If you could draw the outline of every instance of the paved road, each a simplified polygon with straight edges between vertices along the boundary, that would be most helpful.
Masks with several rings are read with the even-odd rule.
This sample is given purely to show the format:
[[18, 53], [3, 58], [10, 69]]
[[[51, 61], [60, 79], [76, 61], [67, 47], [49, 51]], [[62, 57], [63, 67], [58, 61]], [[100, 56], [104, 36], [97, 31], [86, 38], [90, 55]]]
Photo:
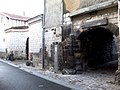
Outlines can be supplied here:
[[0, 90], [72, 90], [70, 89], [65, 87], [54, 83], [41, 78], [28, 73], [19, 69], [4, 63], [0, 61]]

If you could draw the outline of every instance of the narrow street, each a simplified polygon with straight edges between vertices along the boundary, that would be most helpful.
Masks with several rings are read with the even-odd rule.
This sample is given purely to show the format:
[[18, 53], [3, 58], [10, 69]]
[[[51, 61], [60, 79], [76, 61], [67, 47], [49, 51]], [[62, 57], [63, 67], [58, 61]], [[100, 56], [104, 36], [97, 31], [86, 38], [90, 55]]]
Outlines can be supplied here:
[[0, 62], [0, 90], [72, 90], [70, 89], [65, 87], [54, 83], [38, 77], [26, 72], [14, 67], [9, 65], [2, 62]]

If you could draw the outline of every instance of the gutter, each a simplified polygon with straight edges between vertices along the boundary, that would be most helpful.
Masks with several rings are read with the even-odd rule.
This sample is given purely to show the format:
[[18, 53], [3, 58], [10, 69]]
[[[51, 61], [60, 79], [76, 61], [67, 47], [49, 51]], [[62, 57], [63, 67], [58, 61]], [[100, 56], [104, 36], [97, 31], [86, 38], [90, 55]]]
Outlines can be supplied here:
[[111, 1], [107, 1], [94, 5], [88, 7], [82, 8], [70, 13], [70, 17], [77, 16], [75, 15], [85, 14], [96, 10], [100, 10], [108, 8], [115, 6], [119, 5], [118, 4], [118, 1], [116, 0], [109, 0]]

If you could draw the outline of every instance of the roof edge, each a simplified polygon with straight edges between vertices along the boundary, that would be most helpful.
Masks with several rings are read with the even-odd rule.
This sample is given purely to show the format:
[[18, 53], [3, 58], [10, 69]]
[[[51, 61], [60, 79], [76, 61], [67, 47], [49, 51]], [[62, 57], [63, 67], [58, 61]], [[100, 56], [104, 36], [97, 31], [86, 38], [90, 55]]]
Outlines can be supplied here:
[[3, 31], [7, 31], [11, 29], [28, 29], [30, 27], [26, 26], [15, 26], [17, 27], [12, 27], [5, 30]]
[[37, 15], [31, 18], [30, 18], [27, 20], [25, 21], [29, 21], [36, 18], [41, 18], [42, 20], [43, 14], [39, 14], [41, 15]]

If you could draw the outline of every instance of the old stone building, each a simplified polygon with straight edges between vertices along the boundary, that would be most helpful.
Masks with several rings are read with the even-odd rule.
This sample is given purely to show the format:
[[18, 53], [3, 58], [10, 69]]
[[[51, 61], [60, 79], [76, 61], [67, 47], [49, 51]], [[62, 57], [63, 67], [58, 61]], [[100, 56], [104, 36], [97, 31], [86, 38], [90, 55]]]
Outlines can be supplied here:
[[[63, 3], [63, 12], [62, 25], [60, 24], [58, 24], [58, 26], [62, 26], [62, 33], [61, 31], [62, 37], [60, 43], [62, 46], [62, 52], [60, 51], [62, 55], [62, 59], [60, 59], [62, 63], [62, 67], [66, 68], [67, 65], [69, 69], [74, 67], [75, 70], [83, 68], [92, 67], [96, 67], [96, 65], [98, 65], [111, 61], [116, 60], [120, 60], [118, 59], [119, 53], [119, 42], [118, 44], [119, 38], [118, 18], [118, 1], [116, 0], [88, 0], [90, 1], [82, 0], [77, 0], [73, 1], [69, 0], [65, 0], [61, 3]], [[54, 21], [50, 21], [48, 22], [53, 22], [55, 21], [48, 16], [51, 15], [51, 17], [54, 17], [58, 15], [59, 14], [55, 12], [57, 11], [59, 7], [56, 7], [56, 11], [52, 10], [50, 7], [54, 6], [55, 7], [55, 1], [54, 0], [52, 4], [47, 3], [48, 7], [49, 5], [49, 10], [47, 6], [47, 9], [44, 11], [50, 11], [53, 13], [46, 13], [49, 15], [45, 17], [47, 22], [48, 17], [49, 19]], [[72, 21], [72, 26], [70, 20], [68, 17], [69, 15]], [[46, 29], [46, 33], [49, 33], [50, 34], [49, 30]], [[48, 43], [52, 41], [48, 39], [46, 38]], [[53, 42], [57, 42], [57, 39], [56, 41], [55, 38]], [[70, 22], [67, 26], [68, 21]], [[52, 25], [51, 23], [48, 27]], [[52, 33], [51, 36], [53, 36]], [[56, 20], [58, 19], [57, 17]], [[118, 71], [119, 73], [119, 68]]]
[[[0, 18], [1, 22], [0, 23], [0, 27], [2, 35], [1, 39], [2, 39], [1, 43], [4, 43], [2, 45], [4, 46], [2, 47], [0, 47], [1, 48], [2, 48], [3, 52], [2, 50], [1, 53], [5, 53], [8, 54], [12, 51], [14, 52], [15, 56], [15, 57], [19, 59], [23, 57], [24, 59], [26, 56], [26, 43], [28, 35], [27, 36], [28, 32], [28, 25], [26, 21], [28, 18], [29, 20], [29, 17], [21, 16], [13, 14], [5, 13], [4, 12], [0, 14]], [[4, 57], [7, 55], [2, 56]]]
[[3, 58], [7, 57], [11, 52], [12, 51], [13, 51], [15, 58], [15, 59], [19, 60], [17, 59], [24, 59], [28, 60], [32, 57], [35, 62], [35, 64], [39, 64], [41, 60], [41, 55], [40, 57], [42, 45], [42, 39], [43, 35], [42, 20], [43, 15], [41, 14], [31, 18], [23, 16], [21, 16], [13, 14], [5, 13], [1, 13], [0, 16], [1, 24], [0, 22], [0, 27], [1, 31], [0, 31], [2, 35], [0, 39], [1, 42], [0, 53], [1, 56], [0, 57]]
[[[116, 0], [90, 0], [88, 1], [84, 0], [80, 0], [80, 4], [79, 8], [75, 11], [71, 12], [70, 15], [72, 22], [73, 32], [72, 32], [76, 39], [79, 40], [79, 53], [74, 53], [75, 58], [79, 58], [79, 62], [84, 63], [83, 68], [87, 68], [87, 66], [91, 67], [95, 67], [97, 65], [114, 60], [118, 60], [119, 63], [119, 58], [118, 59], [119, 53], [119, 42], [118, 44], [119, 38], [119, 34], [118, 15], [118, 1]], [[119, 73], [119, 64], [118, 65], [118, 69], [116, 73], [116, 81], [118, 84], [120, 80]]]
[[[52, 3], [46, 0], [45, 1], [45, 29], [45, 42], [47, 54], [50, 60], [51, 58], [54, 63], [54, 50], [54, 46], [56, 42], [59, 42], [60, 49], [59, 53], [58, 58], [61, 61], [58, 61], [59, 65], [59, 67], [72, 69], [76, 70], [74, 73], [78, 70], [78, 71], [82, 69], [82, 70], [89, 67], [96, 67], [96, 66], [107, 62], [116, 60], [119, 61], [118, 57], [119, 55], [119, 42], [118, 44], [119, 38], [118, 17], [118, 1], [116, 0], [87, 0], [89, 1], [83, 0], [71, 0], [55, 1], [53, 0]], [[118, 76], [116, 80], [119, 80], [119, 68], [116, 74]], [[59, 29], [56, 28], [60, 27], [59, 28]]]

